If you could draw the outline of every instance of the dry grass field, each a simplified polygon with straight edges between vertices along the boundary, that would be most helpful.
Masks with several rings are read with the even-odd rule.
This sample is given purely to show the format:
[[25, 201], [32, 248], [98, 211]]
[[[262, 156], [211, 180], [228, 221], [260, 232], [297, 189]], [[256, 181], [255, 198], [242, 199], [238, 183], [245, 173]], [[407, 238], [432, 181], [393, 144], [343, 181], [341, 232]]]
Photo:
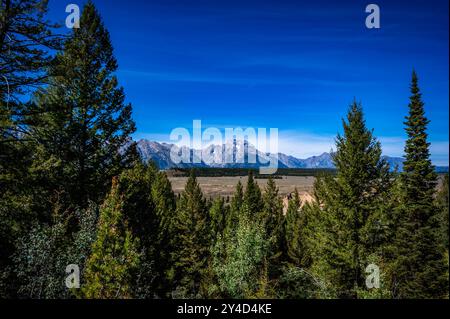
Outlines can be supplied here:
[[[247, 181], [247, 176], [222, 176], [218, 177], [196, 177], [206, 198], [215, 198], [221, 196], [226, 198], [227, 196], [232, 197], [237, 183], [240, 179], [245, 188]], [[282, 176], [282, 179], [275, 179], [275, 183], [279, 188], [280, 195], [284, 198], [291, 193], [297, 188], [299, 192], [302, 202], [311, 201], [312, 197], [313, 185], [315, 180], [315, 176]], [[172, 184], [173, 191], [177, 194], [181, 193], [184, 189], [188, 177], [172, 176], [169, 175], [169, 179]], [[262, 191], [267, 183], [267, 179], [256, 179], [256, 180]], [[439, 174], [437, 187], [439, 190], [442, 188], [443, 174]]]
[[[211, 197], [213, 198], [221, 196], [225, 197], [229, 196], [231, 198], [234, 192], [236, 185], [239, 180], [245, 186], [247, 182], [247, 176], [224, 176], [220, 177], [196, 177], [204, 193], [207, 198]], [[311, 199], [311, 195], [315, 178], [312, 176], [282, 176], [282, 179], [275, 179], [275, 183], [279, 188], [280, 195], [284, 197], [295, 190], [296, 187], [302, 199], [308, 201]], [[173, 189], [176, 194], [180, 193], [184, 188], [188, 177], [168, 177], [172, 184]], [[256, 179], [259, 186], [263, 189], [267, 183], [267, 179]]]

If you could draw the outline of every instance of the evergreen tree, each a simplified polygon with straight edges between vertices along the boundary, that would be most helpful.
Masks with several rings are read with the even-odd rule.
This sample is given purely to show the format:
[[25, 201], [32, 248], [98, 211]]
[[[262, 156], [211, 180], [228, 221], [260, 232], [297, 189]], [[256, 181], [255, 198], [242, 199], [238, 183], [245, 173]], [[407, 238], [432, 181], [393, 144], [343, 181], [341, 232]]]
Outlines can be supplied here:
[[449, 245], [449, 175], [450, 174], [446, 173], [443, 178], [441, 188], [436, 198], [437, 205], [441, 213], [440, 221], [442, 229], [442, 241], [448, 253]]
[[381, 157], [381, 145], [373, 136], [371, 131], [366, 128], [361, 106], [355, 102], [350, 107], [347, 117], [347, 122], [343, 120], [344, 136], [338, 135], [336, 141], [337, 150], [332, 157], [337, 170], [337, 177], [327, 176], [317, 179], [314, 187], [316, 200], [312, 214], [313, 222], [310, 241], [314, 244], [314, 271], [334, 287], [336, 296], [344, 298], [357, 298], [357, 290], [365, 288], [364, 270], [367, 265], [367, 257], [374, 249], [370, 238], [372, 226], [373, 215], [378, 215], [379, 205], [383, 200], [383, 196], [389, 185], [389, 167]]
[[265, 189], [263, 196], [263, 207], [261, 215], [261, 220], [264, 226], [265, 230], [264, 234], [270, 246], [270, 252], [268, 258], [268, 278], [271, 280], [279, 276], [282, 263], [286, 258], [285, 226], [285, 218], [283, 214], [283, 205], [279, 194], [279, 190], [274, 181], [271, 177], [269, 177]]
[[27, 125], [24, 116], [30, 114], [29, 103], [23, 102], [24, 98], [37, 87], [45, 83], [46, 75], [46, 69], [53, 59], [49, 49], [59, 49], [61, 41], [59, 37], [52, 34], [56, 25], [45, 19], [47, 8], [47, 0], [0, 0], [0, 252], [0, 297], [14, 297], [14, 288], [9, 286], [15, 278], [10, 278], [7, 270], [11, 265], [11, 257], [15, 250], [14, 241], [18, 238], [22, 238], [34, 223], [37, 217], [31, 209], [34, 189], [30, 184], [29, 167], [33, 149], [26, 144], [30, 138], [28, 134]]
[[254, 216], [262, 212], [263, 207], [263, 203], [260, 189], [257, 183], [254, 179], [252, 171], [249, 171], [247, 184], [246, 189], [244, 195], [244, 203], [248, 208], [248, 213]]
[[170, 292], [171, 286], [171, 281], [172, 253], [176, 244], [173, 240], [176, 238], [175, 227], [175, 219], [176, 205], [175, 196], [172, 190], [172, 186], [165, 172], [158, 172], [154, 183], [151, 190], [153, 202], [155, 206], [155, 212], [159, 225], [157, 235], [156, 246], [157, 262], [155, 265], [155, 270], [157, 277], [155, 280], [156, 284], [156, 293], [161, 296], [165, 296]]
[[16, 145], [27, 133], [26, 124], [22, 116], [30, 113], [29, 104], [21, 102], [21, 96], [28, 94], [35, 88], [45, 83], [46, 77], [46, 68], [51, 65], [53, 58], [48, 51], [60, 48], [61, 38], [52, 33], [57, 26], [44, 18], [47, 12], [47, 0], [0, 0], [0, 139], [0, 170], [6, 169], [10, 166], [14, 166], [19, 158], [13, 158]]
[[229, 213], [227, 216], [226, 225], [227, 223], [227, 231], [229, 231], [236, 228], [236, 226], [238, 222], [240, 213], [244, 200], [244, 193], [242, 184], [239, 180], [236, 186], [236, 188], [233, 196], [231, 200]]
[[173, 253], [175, 272], [175, 281], [177, 289], [183, 296], [194, 297], [201, 296], [204, 292], [200, 291], [200, 285], [207, 266], [207, 261], [209, 256], [210, 238], [207, 204], [196, 178], [194, 170], [192, 170], [189, 178], [178, 202], [175, 231], [176, 235], [176, 246]]
[[286, 231], [285, 235], [286, 237], [288, 261], [291, 265], [302, 268], [306, 268], [310, 266], [310, 256], [308, 250], [306, 228], [307, 230], [307, 221], [306, 210], [301, 210], [301, 201], [297, 190], [296, 188], [290, 201], [289, 199], [286, 215]]
[[123, 215], [128, 224], [131, 233], [134, 238], [139, 238], [140, 266], [139, 270], [136, 274], [133, 295], [138, 298], [146, 298], [153, 297], [156, 283], [154, 266], [156, 267], [155, 262], [159, 257], [160, 252], [158, 243], [159, 225], [159, 220], [156, 213], [151, 191], [156, 175], [156, 169], [151, 165], [145, 165], [141, 163], [137, 163], [133, 168], [123, 171], [119, 177], [118, 182], [119, 193], [121, 194], [123, 203]]
[[44, 0], [0, 0], [0, 99], [2, 107], [2, 114], [6, 109], [7, 105], [9, 103], [10, 114], [15, 116], [20, 115], [20, 109], [13, 109], [20, 106], [19, 96], [28, 92], [32, 87], [45, 83], [45, 73], [44, 69], [51, 63], [52, 58], [49, 52], [49, 48], [56, 49], [60, 47], [60, 37], [52, 34], [57, 25], [50, 22], [45, 19], [48, 1]]
[[123, 209], [125, 217], [132, 232], [134, 237], [140, 238], [141, 244], [147, 246], [147, 243], [153, 243], [156, 236], [155, 233], [158, 227], [157, 221], [155, 217], [155, 210], [151, 192], [152, 186], [154, 182], [156, 174], [156, 169], [150, 165], [139, 163], [132, 168], [125, 170], [118, 176], [118, 184], [119, 192], [123, 198]]
[[226, 220], [227, 212], [224, 199], [221, 197], [213, 200], [212, 204], [209, 210], [209, 216], [211, 232], [211, 239], [214, 241], [219, 234], [223, 234], [225, 229]]
[[399, 215], [397, 223], [394, 256], [392, 292], [395, 298], [440, 298], [448, 295], [448, 280], [447, 267], [444, 257], [444, 249], [440, 236], [439, 211], [434, 204], [434, 197], [437, 180], [435, 170], [430, 159], [428, 136], [426, 131], [429, 120], [425, 117], [424, 105], [418, 83], [417, 74], [412, 72], [411, 93], [409, 107], [409, 113], [404, 124], [408, 138], [405, 147], [405, 159], [401, 176], [401, 202], [395, 213]]
[[263, 210], [262, 214], [263, 220], [265, 224], [267, 233], [271, 236], [281, 223], [283, 215], [283, 207], [281, 199], [279, 195], [279, 190], [274, 181], [270, 176], [267, 181], [267, 183], [263, 197]]
[[49, 193], [43, 195], [49, 198], [56, 189], [63, 194], [67, 206], [74, 205], [84, 207], [89, 199], [97, 202], [109, 189], [112, 177], [118, 175], [126, 164], [124, 148], [129, 144], [129, 134], [136, 130], [131, 115], [131, 105], [124, 103], [125, 97], [122, 87], [118, 87], [118, 81], [114, 73], [117, 68], [117, 62], [114, 56], [109, 34], [92, 2], [87, 2], [80, 17], [80, 28], [75, 28], [64, 44], [64, 51], [57, 55], [55, 64], [50, 70], [50, 85], [36, 94], [36, 108], [28, 120], [32, 125], [31, 133], [39, 143], [36, 149], [35, 160], [32, 169], [40, 185], [46, 185]]
[[123, 198], [120, 194], [117, 179], [113, 179], [111, 193], [108, 195], [100, 209], [97, 238], [93, 245], [91, 254], [87, 262], [84, 280], [82, 283], [82, 293], [85, 298], [107, 299], [114, 298], [132, 298], [133, 275], [136, 271], [139, 264], [138, 239], [135, 239], [129, 229], [123, 213], [124, 205]]

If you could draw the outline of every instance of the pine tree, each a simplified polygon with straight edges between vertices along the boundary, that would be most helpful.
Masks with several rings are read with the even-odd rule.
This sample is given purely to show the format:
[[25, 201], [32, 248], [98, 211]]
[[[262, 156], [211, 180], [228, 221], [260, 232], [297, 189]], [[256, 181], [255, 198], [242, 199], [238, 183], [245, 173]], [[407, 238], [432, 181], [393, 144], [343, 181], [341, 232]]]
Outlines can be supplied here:
[[207, 205], [200, 187], [195, 176], [194, 170], [192, 170], [189, 178], [178, 202], [175, 231], [176, 235], [176, 245], [174, 252], [175, 281], [178, 290], [185, 296], [195, 297], [204, 294], [200, 289], [200, 285], [207, 266], [207, 262], [209, 254], [210, 240], [209, 225]]
[[159, 226], [155, 212], [155, 207], [151, 192], [155, 177], [157, 173], [155, 168], [150, 165], [139, 163], [132, 168], [125, 170], [119, 175], [118, 182], [119, 193], [123, 196], [123, 209], [124, 215], [132, 232], [134, 237], [140, 238], [141, 243], [145, 246], [150, 246], [156, 239], [156, 232]]
[[231, 200], [229, 212], [226, 219], [226, 227], [227, 231], [231, 231], [237, 225], [244, 199], [244, 193], [242, 184], [239, 180], [236, 186], [236, 187], [235, 191]]
[[447, 251], [448, 251], [449, 247], [449, 189], [449, 175], [450, 174], [446, 173], [443, 178], [441, 188], [436, 198], [436, 203], [441, 213], [440, 221], [442, 230], [442, 241]]
[[286, 215], [286, 231], [285, 235], [286, 237], [288, 261], [291, 265], [302, 268], [306, 268], [310, 266], [311, 259], [309, 253], [307, 243], [307, 236], [306, 232], [307, 226], [307, 221], [306, 210], [301, 210], [301, 201], [297, 190], [296, 188], [290, 201], [289, 199]]
[[8, 156], [14, 156], [14, 148], [27, 133], [26, 124], [22, 116], [30, 113], [29, 104], [21, 102], [21, 96], [31, 93], [36, 88], [46, 83], [46, 68], [50, 66], [53, 60], [50, 50], [61, 48], [61, 38], [52, 32], [58, 26], [45, 19], [48, 0], [0, 0], [0, 139], [0, 170], [6, 169], [10, 166], [15, 164], [14, 159]]
[[[56, 49], [60, 47], [60, 37], [53, 34], [53, 30], [58, 26], [44, 19], [47, 12], [47, 0], [0, 0], [0, 97], [1, 105], [4, 106], [3, 102], [9, 101], [11, 107], [18, 106], [19, 102], [18, 96], [28, 92], [35, 85], [43, 84], [45, 81], [45, 74], [44, 69], [51, 63], [52, 58], [49, 52], [49, 48]], [[19, 115], [19, 114], [13, 111], [14, 115]]]
[[381, 157], [381, 145], [373, 136], [371, 131], [366, 128], [361, 106], [355, 102], [350, 107], [347, 117], [347, 122], [343, 120], [344, 136], [338, 135], [336, 141], [337, 150], [332, 159], [338, 171], [336, 177], [326, 176], [317, 179], [314, 188], [316, 202], [313, 206], [312, 213], [313, 222], [310, 241], [314, 244], [314, 270], [334, 287], [336, 296], [344, 298], [356, 298], [358, 289], [364, 289], [364, 270], [367, 265], [367, 257], [374, 249], [370, 240], [370, 233], [372, 217], [378, 214], [379, 205], [386, 190], [389, 186], [389, 167]]
[[146, 298], [153, 297], [156, 283], [155, 278], [155, 273], [156, 261], [160, 254], [158, 237], [159, 231], [159, 220], [155, 210], [155, 205], [151, 194], [152, 186], [155, 180], [156, 172], [156, 168], [151, 165], [145, 165], [141, 163], [137, 163], [133, 168], [123, 171], [118, 179], [118, 186], [123, 202], [123, 215], [128, 224], [130, 230], [133, 237], [139, 239], [140, 265], [140, 269], [136, 274], [133, 295], [138, 298]]
[[23, 102], [24, 98], [36, 88], [45, 83], [46, 75], [46, 69], [51, 63], [53, 59], [49, 49], [58, 49], [61, 42], [59, 37], [52, 34], [56, 25], [45, 19], [47, 8], [47, 0], [0, 0], [0, 252], [0, 297], [13, 297], [14, 293], [9, 286], [14, 279], [10, 279], [6, 270], [11, 266], [10, 258], [14, 251], [14, 241], [26, 234], [37, 217], [31, 210], [33, 188], [30, 184], [29, 171], [30, 159], [33, 154], [33, 149], [26, 144], [29, 139], [27, 125], [23, 117], [30, 113], [29, 103]]
[[404, 124], [408, 138], [405, 147], [405, 159], [401, 176], [401, 202], [396, 211], [398, 218], [394, 248], [394, 273], [392, 294], [397, 298], [440, 298], [448, 295], [448, 282], [447, 267], [444, 258], [444, 248], [440, 237], [439, 212], [434, 203], [434, 197], [437, 180], [435, 171], [430, 159], [428, 136], [426, 131], [429, 120], [425, 117], [424, 105], [418, 83], [417, 74], [412, 72], [411, 93], [409, 107], [409, 113]]
[[223, 234], [225, 229], [227, 212], [224, 199], [221, 197], [213, 200], [212, 204], [209, 210], [209, 216], [211, 232], [211, 238], [213, 242], [219, 234]]
[[157, 218], [159, 225], [157, 235], [157, 239], [155, 243], [157, 256], [156, 255], [157, 261], [154, 268], [157, 276], [155, 279], [156, 293], [161, 296], [167, 296], [172, 286], [171, 278], [172, 256], [175, 244], [174, 239], [176, 238], [175, 227], [176, 224], [175, 219], [176, 205], [175, 196], [172, 190], [172, 186], [165, 172], [158, 172], [155, 181], [152, 186], [151, 192]]
[[279, 195], [279, 190], [274, 181], [271, 177], [269, 177], [265, 189], [263, 196], [263, 203], [262, 218], [264, 222], [266, 229], [267, 234], [271, 237], [280, 226], [283, 216], [283, 207], [281, 199]]
[[272, 280], [280, 274], [281, 266], [282, 262], [286, 259], [285, 234], [285, 218], [283, 214], [283, 207], [281, 199], [279, 195], [279, 190], [274, 181], [271, 177], [269, 177], [263, 195], [263, 207], [261, 215], [261, 222], [263, 223], [265, 231], [264, 235], [270, 246], [270, 252], [268, 258], [268, 279]]
[[60, 189], [63, 193], [68, 206], [85, 206], [88, 200], [97, 201], [105, 195], [109, 188], [113, 176], [117, 176], [126, 164], [124, 148], [128, 143], [130, 134], [136, 129], [131, 116], [131, 105], [125, 103], [124, 89], [118, 86], [118, 81], [114, 73], [117, 68], [117, 62], [114, 56], [109, 34], [92, 2], [87, 2], [80, 17], [80, 28], [75, 28], [64, 44], [64, 50], [57, 55], [55, 64], [50, 70], [50, 85], [37, 93], [35, 114], [27, 118], [32, 125], [31, 133], [38, 142], [33, 169], [41, 185], [46, 185], [50, 196], [53, 190]]
[[107, 197], [100, 210], [97, 238], [92, 247], [92, 252], [87, 262], [84, 280], [82, 284], [82, 293], [85, 298], [107, 299], [114, 298], [129, 298], [133, 297], [132, 292], [133, 286], [133, 275], [136, 271], [139, 264], [138, 239], [135, 239], [129, 229], [123, 213], [124, 205], [123, 198], [120, 194], [117, 179], [113, 179], [111, 192]]
[[0, 190], [7, 189], [16, 193], [23, 193], [24, 185], [28, 185], [27, 168], [32, 151], [28, 145], [24, 145], [30, 138], [27, 127], [29, 123], [23, 118], [30, 113], [30, 103], [22, 102], [25, 96], [33, 92], [36, 88], [45, 84], [47, 75], [46, 70], [54, 60], [49, 50], [61, 48], [61, 38], [52, 33], [57, 26], [44, 18], [47, 12], [47, 0], [0, 0], [0, 6]]
[[253, 216], [255, 216], [261, 212], [263, 208], [263, 203], [260, 189], [257, 183], [254, 179], [252, 171], [249, 171], [247, 184], [246, 189], [244, 195], [244, 203], [248, 208], [248, 213]]

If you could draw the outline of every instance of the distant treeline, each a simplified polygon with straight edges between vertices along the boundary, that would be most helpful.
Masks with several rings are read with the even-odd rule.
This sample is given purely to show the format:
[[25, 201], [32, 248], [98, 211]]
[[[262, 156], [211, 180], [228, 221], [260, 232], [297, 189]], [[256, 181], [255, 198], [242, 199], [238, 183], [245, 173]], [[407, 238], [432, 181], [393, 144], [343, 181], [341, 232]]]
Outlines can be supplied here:
[[[336, 169], [324, 168], [281, 168], [277, 169], [276, 173], [270, 175], [266, 174], [260, 174], [259, 169], [239, 168], [196, 168], [195, 170], [196, 176], [201, 177], [209, 177], [232, 176], [247, 176], [251, 171], [255, 178], [260, 179], [268, 178], [270, 176], [274, 179], [279, 179], [283, 176], [318, 176], [326, 174], [336, 174]], [[185, 177], [189, 176], [191, 169], [189, 168], [175, 168], [167, 171], [168, 175], [173, 176], [181, 176]]]

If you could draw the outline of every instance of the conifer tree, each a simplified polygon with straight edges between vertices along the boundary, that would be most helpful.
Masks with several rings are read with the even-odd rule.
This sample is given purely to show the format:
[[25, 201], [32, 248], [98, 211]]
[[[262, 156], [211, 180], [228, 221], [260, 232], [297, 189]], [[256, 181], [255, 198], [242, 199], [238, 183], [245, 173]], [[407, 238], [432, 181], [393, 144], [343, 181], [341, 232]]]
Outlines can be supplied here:
[[279, 275], [281, 264], [286, 258], [285, 236], [285, 219], [283, 213], [283, 207], [281, 199], [279, 195], [279, 190], [274, 181], [271, 177], [269, 177], [263, 195], [263, 207], [261, 215], [261, 222], [263, 223], [265, 231], [264, 234], [270, 245], [270, 252], [268, 258], [269, 266], [268, 264], [269, 278], [270, 280]]
[[46, 77], [46, 69], [51, 63], [53, 59], [50, 49], [58, 49], [61, 43], [60, 38], [53, 33], [57, 25], [46, 19], [47, 7], [47, 0], [0, 0], [0, 252], [0, 297], [14, 297], [14, 292], [10, 285], [15, 279], [9, 277], [7, 270], [11, 265], [10, 258], [14, 251], [14, 240], [25, 235], [35, 221], [37, 217], [32, 211], [33, 204], [31, 199], [34, 189], [30, 182], [29, 169], [33, 148], [28, 145], [29, 139], [27, 125], [24, 116], [30, 114], [29, 103], [23, 101], [26, 96], [45, 83]]
[[171, 288], [171, 281], [172, 253], [176, 244], [174, 241], [176, 238], [175, 227], [176, 223], [175, 219], [176, 205], [175, 196], [172, 189], [172, 186], [165, 172], [158, 172], [155, 181], [152, 186], [151, 192], [153, 201], [155, 208], [156, 217], [159, 224], [157, 235], [157, 239], [155, 244], [156, 248], [156, 252], [155, 257], [157, 261], [154, 266], [157, 277], [155, 278], [156, 288], [156, 293], [160, 296], [167, 296]]
[[337, 170], [337, 177], [328, 176], [317, 179], [314, 187], [316, 200], [312, 216], [314, 220], [311, 234], [314, 245], [314, 270], [334, 287], [336, 296], [343, 298], [356, 298], [358, 289], [364, 289], [364, 270], [367, 265], [367, 257], [371, 252], [370, 232], [372, 216], [378, 214], [378, 208], [389, 182], [389, 167], [381, 157], [381, 145], [373, 136], [371, 131], [366, 128], [361, 106], [355, 102], [350, 106], [347, 117], [347, 121], [343, 121], [344, 135], [338, 135], [336, 141], [337, 152], [332, 157]]
[[282, 219], [283, 215], [283, 208], [281, 199], [279, 195], [279, 190], [274, 181], [271, 177], [269, 177], [265, 189], [263, 196], [263, 207], [262, 218], [265, 224], [267, 235], [272, 236], [277, 229], [281, 224]]
[[31, 93], [37, 87], [44, 84], [47, 78], [46, 69], [51, 65], [53, 58], [50, 53], [50, 49], [59, 49], [61, 45], [61, 38], [53, 33], [58, 26], [45, 18], [48, 9], [46, 0], [0, 0], [0, 7], [0, 142], [0, 166], [2, 170], [14, 165], [19, 158], [8, 158], [14, 155], [14, 148], [27, 132], [23, 116], [30, 113], [29, 104], [21, 101], [20, 96]]
[[[49, 52], [51, 48], [58, 48], [60, 44], [59, 38], [51, 34], [56, 25], [46, 20], [45, 15], [47, 11], [47, 1], [41, 0], [28, 0], [24, 1], [12, 0], [0, 0], [0, 7], [0, 173], [0, 183], [4, 183], [8, 180], [6, 172], [15, 173], [22, 171], [22, 169], [17, 170], [17, 164], [21, 163], [23, 155], [20, 143], [27, 131], [23, 121], [23, 115], [27, 113], [28, 103], [21, 103], [20, 96], [32, 92], [34, 88], [44, 83], [46, 76], [45, 69], [51, 64], [52, 58]], [[9, 176], [13, 178], [18, 176]]]
[[263, 208], [263, 203], [262, 198], [261, 191], [257, 183], [254, 179], [252, 171], [249, 171], [247, 184], [246, 189], [244, 195], [244, 202], [248, 209], [248, 213], [253, 216], [255, 216], [261, 212]]
[[297, 190], [296, 188], [290, 201], [289, 199], [286, 215], [286, 232], [285, 234], [286, 238], [288, 262], [295, 267], [306, 268], [310, 266], [310, 257], [307, 245], [307, 236], [306, 232], [307, 226], [307, 221], [306, 210], [301, 210], [301, 201]]
[[34, 114], [28, 117], [29, 122], [33, 123], [31, 133], [39, 142], [37, 146], [33, 171], [48, 189], [61, 189], [66, 197], [67, 205], [76, 205], [84, 207], [89, 199], [95, 201], [99, 200], [109, 189], [112, 177], [118, 175], [126, 164], [124, 150], [129, 141], [129, 135], [136, 129], [131, 116], [131, 105], [125, 103], [124, 89], [118, 86], [118, 81], [114, 73], [117, 68], [117, 62], [114, 56], [109, 34], [92, 2], [87, 2], [80, 17], [80, 28], [74, 28], [64, 45], [64, 50], [57, 55], [55, 64], [50, 70], [49, 86], [36, 94], [36, 108]]
[[175, 271], [175, 283], [179, 291], [185, 296], [195, 297], [204, 294], [200, 289], [201, 281], [207, 267], [207, 262], [209, 254], [210, 242], [209, 224], [208, 215], [207, 204], [196, 178], [194, 170], [192, 170], [185, 187], [178, 202], [175, 231], [176, 235], [176, 245], [173, 252]]
[[240, 180], [239, 180], [236, 186], [235, 191], [231, 200], [229, 212], [226, 219], [226, 227], [227, 231], [232, 231], [230, 230], [234, 229], [238, 222], [239, 215], [244, 201], [244, 193], [242, 184]]
[[135, 237], [140, 238], [141, 243], [145, 246], [149, 246], [156, 239], [156, 232], [159, 226], [155, 215], [155, 209], [151, 192], [157, 171], [153, 166], [139, 163], [132, 168], [125, 170], [119, 175], [118, 182], [119, 193], [123, 196], [123, 207], [124, 215], [132, 232]]
[[133, 287], [133, 275], [136, 271], [139, 264], [138, 239], [134, 238], [128, 226], [123, 213], [124, 205], [123, 198], [120, 194], [117, 179], [113, 179], [111, 193], [108, 195], [100, 209], [97, 238], [93, 245], [91, 254], [87, 262], [85, 274], [82, 283], [82, 293], [85, 298], [107, 299], [114, 298], [129, 298], [133, 297], [132, 293]]
[[133, 237], [139, 239], [140, 264], [140, 268], [136, 275], [136, 281], [134, 293], [135, 297], [144, 298], [153, 297], [156, 283], [155, 274], [156, 260], [160, 254], [158, 245], [159, 221], [158, 217], [156, 213], [151, 191], [155, 179], [156, 169], [151, 164], [147, 165], [138, 162], [133, 168], [123, 171], [118, 179], [118, 186], [123, 202], [123, 215], [128, 224], [130, 230]]
[[449, 246], [449, 175], [450, 174], [446, 173], [443, 178], [441, 188], [436, 198], [437, 205], [441, 213], [440, 221], [442, 230], [442, 240], [445, 247], [448, 252]]
[[209, 210], [209, 216], [211, 232], [211, 240], [215, 240], [219, 234], [223, 234], [225, 229], [226, 220], [227, 212], [224, 199], [221, 197], [213, 200], [212, 204]]
[[[0, 0], [0, 99], [2, 107], [2, 111], [4, 111], [8, 100], [10, 107], [19, 107], [19, 95], [29, 92], [32, 87], [41, 84], [45, 83], [45, 68], [49, 66], [52, 60], [51, 56], [48, 49], [59, 49], [61, 42], [59, 36], [52, 34], [57, 25], [45, 19], [48, 1], [44, 0]], [[10, 109], [15, 116], [19, 115], [20, 109]]]
[[411, 86], [411, 93], [409, 107], [409, 113], [404, 124], [408, 138], [405, 147], [405, 159], [401, 176], [401, 185], [400, 204], [396, 211], [399, 217], [396, 232], [394, 257], [392, 293], [395, 298], [440, 298], [448, 296], [448, 278], [447, 267], [444, 257], [444, 249], [440, 236], [439, 211], [434, 204], [434, 197], [437, 180], [435, 170], [430, 159], [428, 136], [426, 131], [429, 121], [425, 115], [424, 107], [416, 73], [413, 70]]

